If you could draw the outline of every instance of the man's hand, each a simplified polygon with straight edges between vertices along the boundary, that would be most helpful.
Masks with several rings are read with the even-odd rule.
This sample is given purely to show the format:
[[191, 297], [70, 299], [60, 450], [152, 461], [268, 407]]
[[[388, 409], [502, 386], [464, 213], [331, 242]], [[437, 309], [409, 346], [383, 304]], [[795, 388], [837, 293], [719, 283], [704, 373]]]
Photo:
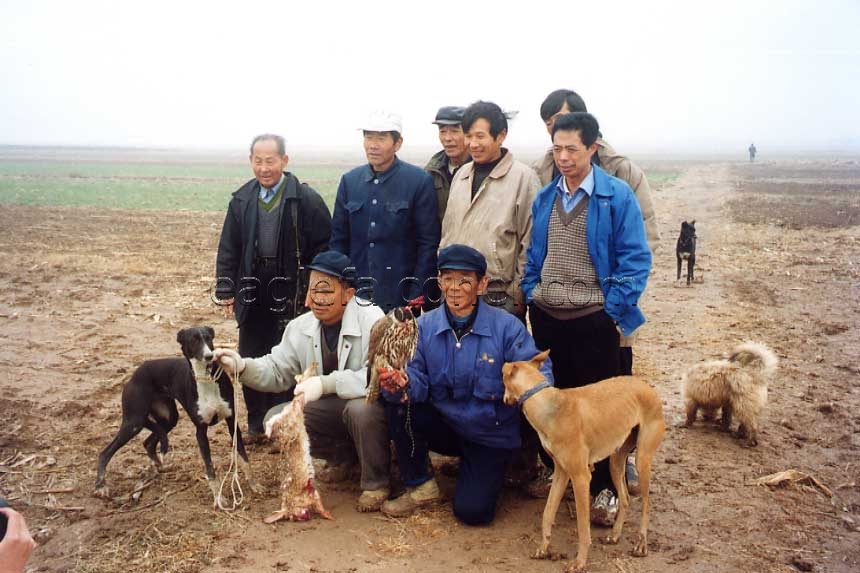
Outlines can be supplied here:
[[17, 573], [23, 570], [36, 545], [21, 514], [10, 508], [0, 508], [0, 512], [7, 518], [7, 528], [6, 533], [0, 544], [0, 564], [3, 572]]
[[297, 384], [294, 391], [295, 396], [304, 395], [305, 404], [318, 400], [322, 395], [322, 379], [318, 376], [314, 376], [306, 379], [300, 383]]
[[224, 370], [229, 376], [234, 377], [244, 371], [246, 364], [244, 359], [234, 350], [222, 348], [214, 349], [213, 355], [213, 359], [219, 363]]
[[379, 367], [377, 370], [379, 378], [380, 386], [388, 392], [396, 393], [402, 391], [408, 383], [408, 377], [402, 372], [389, 367]]

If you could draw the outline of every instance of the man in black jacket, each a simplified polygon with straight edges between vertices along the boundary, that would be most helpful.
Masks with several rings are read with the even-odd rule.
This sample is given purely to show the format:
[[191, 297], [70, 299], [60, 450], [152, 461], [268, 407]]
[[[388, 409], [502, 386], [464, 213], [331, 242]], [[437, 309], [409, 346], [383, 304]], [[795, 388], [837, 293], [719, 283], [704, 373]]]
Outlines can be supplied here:
[[[246, 357], [259, 357], [268, 354], [280, 341], [287, 322], [307, 310], [303, 305], [307, 290], [305, 265], [309, 264], [315, 255], [327, 249], [331, 230], [331, 214], [318, 193], [285, 170], [289, 160], [283, 136], [264, 134], [254, 138], [250, 150], [250, 163], [255, 177], [237, 190], [230, 201], [218, 248], [216, 295], [222, 305], [233, 308], [239, 329], [239, 354]], [[290, 398], [289, 392], [280, 394], [264, 393], [242, 386], [248, 414], [248, 434], [251, 439], [259, 439], [263, 432], [263, 418], [268, 409]]]

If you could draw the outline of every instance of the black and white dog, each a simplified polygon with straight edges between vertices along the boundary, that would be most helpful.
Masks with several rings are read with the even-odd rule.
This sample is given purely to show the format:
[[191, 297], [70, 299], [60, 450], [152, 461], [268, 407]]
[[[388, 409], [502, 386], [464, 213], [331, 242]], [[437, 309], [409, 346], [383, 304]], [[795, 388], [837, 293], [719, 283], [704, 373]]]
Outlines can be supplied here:
[[[99, 497], [110, 497], [105, 482], [106, 467], [113, 455], [145, 427], [152, 432], [144, 441], [144, 446], [156, 470], [161, 469], [168, 447], [168, 434], [178, 422], [177, 399], [196, 427], [196, 438], [205, 466], [206, 476], [217, 505], [218, 492], [207, 433], [208, 427], [214, 425], [220, 420], [226, 420], [231, 437], [233, 436], [235, 409], [232, 386], [227, 375], [223, 373], [216, 381], [211, 378], [217, 366], [213, 361], [213, 346], [214, 330], [210, 327], [194, 327], [180, 330], [177, 336], [184, 358], [165, 358], [146, 361], [139, 366], [125, 385], [122, 394], [122, 422], [116, 437], [100, 454], [94, 493]], [[237, 428], [237, 449], [249, 478], [247, 456], [241, 435]], [[160, 452], [155, 452], [160, 443]]]
[[695, 263], [696, 249], [696, 239], [695, 220], [688, 222], [683, 220], [679, 237], [676, 246], [677, 268], [677, 280], [680, 284], [681, 279], [682, 263], [683, 259], [687, 261], [687, 268], [686, 285], [690, 286], [693, 279], [693, 272]]

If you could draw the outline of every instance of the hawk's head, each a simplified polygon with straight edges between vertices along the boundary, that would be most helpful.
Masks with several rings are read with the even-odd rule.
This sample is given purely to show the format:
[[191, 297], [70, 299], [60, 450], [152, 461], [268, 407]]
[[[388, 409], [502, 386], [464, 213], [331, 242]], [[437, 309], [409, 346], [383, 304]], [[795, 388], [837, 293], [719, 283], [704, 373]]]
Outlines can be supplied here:
[[389, 318], [405, 336], [412, 333], [415, 327], [415, 319], [410, 307], [397, 307], [388, 312]]

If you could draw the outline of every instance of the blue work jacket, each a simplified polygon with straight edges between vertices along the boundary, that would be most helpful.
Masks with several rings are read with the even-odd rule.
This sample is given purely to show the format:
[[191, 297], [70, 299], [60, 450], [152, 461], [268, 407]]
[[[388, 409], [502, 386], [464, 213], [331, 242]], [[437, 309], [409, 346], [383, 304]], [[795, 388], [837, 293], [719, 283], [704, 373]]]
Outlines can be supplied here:
[[[627, 183], [606, 173], [602, 168], [593, 165], [595, 186], [587, 207], [586, 237], [589, 254], [605, 297], [604, 310], [616, 323], [624, 335], [628, 335], [646, 321], [637, 303], [645, 288], [651, 268], [652, 258], [646, 238], [642, 214], [637, 200]], [[546, 258], [550, 216], [555, 202], [560, 175], [539, 191], [532, 206], [533, 224], [530, 244], [527, 250], [527, 261], [521, 284], [527, 302], [531, 302], [534, 288], [540, 282], [542, 267]]]
[[368, 164], [353, 169], [342, 176], [337, 193], [332, 220], [332, 233], [328, 248], [347, 254], [356, 270], [357, 286], [356, 295], [373, 302], [386, 312], [395, 306], [400, 306], [422, 293], [426, 283], [436, 277], [436, 256], [441, 234], [436, 193], [431, 176], [420, 168], [395, 158], [393, 165], [383, 173], [375, 174]]
[[[540, 352], [523, 324], [513, 315], [501, 309], [490, 306], [479, 299], [476, 317], [471, 331], [464, 334], [458, 341], [448, 320], [444, 305], [419, 317], [419, 340], [415, 356], [407, 366], [409, 401], [415, 403], [429, 401], [440, 413], [447, 424], [466, 440], [489, 447], [512, 449], [520, 446], [520, 415], [516, 406], [508, 406], [503, 403], [504, 387], [502, 380], [502, 366], [507, 362], [530, 360]], [[547, 359], [542, 365], [541, 372], [552, 385], [553, 382], [551, 360]], [[396, 401], [400, 398], [384, 392], [385, 399]]]

